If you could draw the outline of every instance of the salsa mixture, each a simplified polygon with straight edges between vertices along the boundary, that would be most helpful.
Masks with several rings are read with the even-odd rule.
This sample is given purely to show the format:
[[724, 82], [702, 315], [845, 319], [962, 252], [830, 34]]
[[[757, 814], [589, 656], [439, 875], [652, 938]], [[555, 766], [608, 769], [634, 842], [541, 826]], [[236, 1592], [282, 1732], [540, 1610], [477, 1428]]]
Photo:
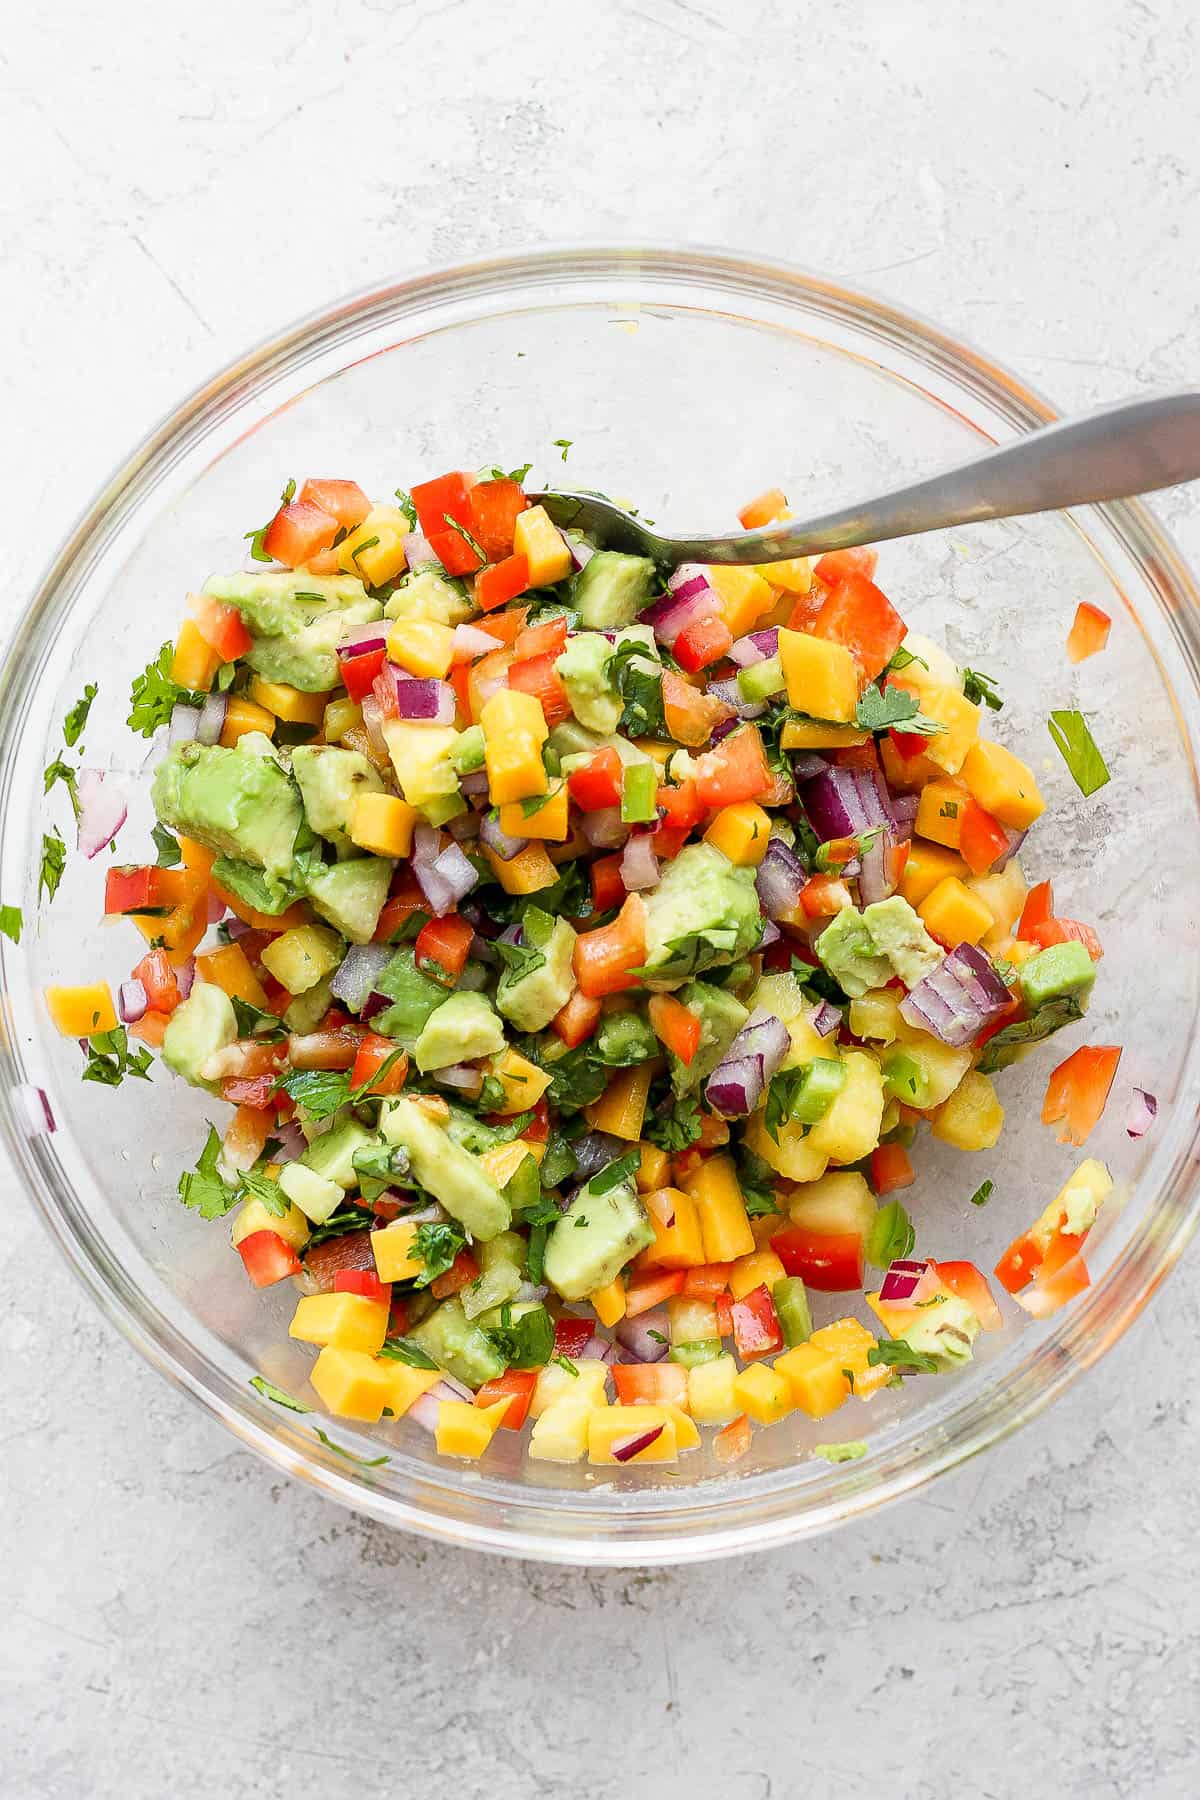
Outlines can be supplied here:
[[[817, 1421], [901, 1382], [958, 1368], [1003, 1315], [984, 1272], [921, 1247], [903, 1201], [919, 1131], [968, 1153], [997, 1145], [1004, 1069], [1086, 1012], [1103, 949], [1090, 926], [1057, 915], [1048, 879], [1028, 887], [1019, 858], [1044, 806], [1033, 771], [990, 733], [1003, 702], [990, 679], [908, 631], [863, 548], [758, 567], [658, 567], [557, 528], [514, 471], [445, 474], [379, 504], [348, 479], [291, 483], [240, 572], [207, 579], [178, 633], [133, 685], [131, 728], [167, 736], [153, 776], [154, 856], [107, 870], [105, 904], [147, 942], [115, 1005], [107, 984], [46, 990], [54, 1022], [85, 1049], [85, 1078], [113, 1084], [162, 1063], [219, 1104], [179, 1198], [209, 1221], [231, 1216], [233, 1248], [256, 1287], [294, 1286], [290, 1336], [313, 1348], [310, 1387], [326, 1415], [367, 1423], [411, 1414], [449, 1457], [480, 1458], [499, 1429], [528, 1431], [527, 1456], [552, 1463], [671, 1464], [713, 1427], [720, 1463], [744, 1456], [753, 1434], [797, 1410]], [[1042, 1318], [1088, 1285], [1082, 1247], [1113, 1180], [1089, 1157], [994, 1268], [999, 1288]], [[1106, 1105], [1120, 1049], [1087, 1045], [1053, 1069], [1042, 1117], [1081, 1146]], [[68, 786], [85, 854], [109, 848], [126, 815], [117, 783], [60, 757], [45, 776]], [[1049, 730], [1085, 795], [1109, 778], [1082, 714], [1057, 712]], [[1110, 621], [1082, 606], [1068, 644], [1074, 661], [1103, 647]], [[739, 514], [747, 529], [791, 516], [774, 490]], [[845, 1314], [814, 1330], [810, 1293], [844, 1295]], [[47, 833], [42, 881], [53, 897], [66, 846]], [[840, 1461], [865, 1452], [854, 1432], [815, 1453]], [[63, 726], [68, 750], [85, 726], [91, 688]], [[259, 1391], [300, 1413], [314, 1407], [258, 1376]], [[963, 1203], [985, 1204], [994, 1184], [965, 1179]]]

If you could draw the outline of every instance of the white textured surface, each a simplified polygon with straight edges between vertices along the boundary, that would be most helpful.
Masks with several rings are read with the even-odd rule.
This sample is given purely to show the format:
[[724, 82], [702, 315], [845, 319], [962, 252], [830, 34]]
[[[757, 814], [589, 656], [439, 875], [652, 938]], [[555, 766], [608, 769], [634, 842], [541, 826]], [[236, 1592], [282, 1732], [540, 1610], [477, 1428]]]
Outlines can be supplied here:
[[[863, 1529], [760, 1560], [646, 1575], [549, 1571], [448, 1553], [385, 1532], [277, 1479], [176, 1396], [100, 1323], [15, 1195], [5, 1210], [0, 1567], [0, 1794], [38, 1799], [375, 1794], [657, 1796], [917, 1795], [1193, 1796], [1200, 1788], [1200, 1563], [1195, 1526], [1197, 1292], [1194, 1259], [1099, 1370], [1018, 1440]], [[4, 370], [0, 470], [11, 542], [3, 606], [14, 610], [49, 548], [116, 460], [186, 389], [282, 321], [390, 270], [540, 239], [620, 234], [729, 243], [860, 280], [979, 342], [1067, 407], [1198, 379], [1200, 314], [1194, 279], [1200, 196], [1195, 113], [1197, 30], [1192, 0], [934, 5], [915, 0], [782, 6], [762, 0], [450, 0], [255, 0], [255, 4], [47, 0], [10, 9], [0, 44], [0, 310]], [[1200, 507], [1176, 494], [1160, 506], [1194, 560], [1200, 557]]]

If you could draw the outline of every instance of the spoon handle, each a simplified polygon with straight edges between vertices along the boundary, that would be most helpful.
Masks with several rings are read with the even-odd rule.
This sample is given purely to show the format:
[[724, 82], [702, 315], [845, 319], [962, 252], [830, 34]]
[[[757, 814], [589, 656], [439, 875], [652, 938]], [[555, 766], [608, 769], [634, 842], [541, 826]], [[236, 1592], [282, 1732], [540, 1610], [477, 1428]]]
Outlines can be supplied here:
[[1049, 424], [1002, 447], [883, 496], [806, 521], [791, 521], [740, 537], [681, 540], [679, 561], [760, 563], [886, 540], [968, 523], [1053, 510], [1141, 494], [1200, 477], [1200, 392], [1184, 392], [1105, 407], [1066, 422]]

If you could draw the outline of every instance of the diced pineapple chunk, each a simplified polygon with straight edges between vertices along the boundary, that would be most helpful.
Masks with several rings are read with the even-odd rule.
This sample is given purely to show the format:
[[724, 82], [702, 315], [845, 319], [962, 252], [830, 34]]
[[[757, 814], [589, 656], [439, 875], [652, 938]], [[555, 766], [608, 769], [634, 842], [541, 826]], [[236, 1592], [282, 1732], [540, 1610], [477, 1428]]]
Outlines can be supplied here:
[[744, 1137], [745, 1146], [767, 1163], [787, 1180], [802, 1182], [815, 1180], [824, 1173], [829, 1156], [813, 1143], [802, 1124], [789, 1119], [778, 1127], [778, 1140], [772, 1138], [765, 1125], [765, 1110], [760, 1110], [747, 1121]]
[[589, 1420], [596, 1409], [587, 1398], [566, 1396], [551, 1403], [534, 1421], [526, 1452], [531, 1459], [562, 1463], [580, 1462], [587, 1452]]
[[931, 1124], [932, 1136], [965, 1151], [991, 1149], [998, 1141], [1004, 1122], [1004, 1111], [990, 1077], [975, 1070], [969, 1070], [953, 1093], [933, 1114]]
[[292, 996], [305, 993], [324, 977], [338, 968], [344, 955], [344, 944], [339, 935], [326, 926], [306, 925], [284, 932], [261, 951], [261, 962]]
[[688, 1396], [689, 1408], [694, 1419], [705, 1424], [726, 1423], [740, 1411], [735, 1398], [735, 1382], [738, 1372], [737, 1365], [732, 1356], [723, 1354], [708, 1362], [696, 1365], [687, 1371]]
[[389, 659], [415, 678], [445, 679], [453, 661], [454, 629], [433, 619], [406, 618], [395, 622], [388, 636], [386, 648]]
[[574, 1359], [574, 1372], [558, 1363], [550, 1363], [539, 1371], [530, 1408], [531, 1416], [536, 1419], [556, 1402], [566, 1399], [585, 1402], [592, 1408], [605, 1406], [607, 1397], [608, 1364], [597, 1358]]
[[843, 1058], [847, 1079], [822, 1119], [810, 1131], [808, 1141], [813, 1151], [842, 1164], [855, 1163], [878, 1145], [884, 1103], [882, 1074], [876, 1058], [863, 1051], [850, 1049]]
[[828, 1172], [820, 1179], [796, 1188], [787, 1200], [788, 1215], [792, 1224], [820, 1235], [852, 1234], [866, 1236], [875, 1218], [876, 1204], [865, 1178], [857, 1171], [841, 1170]]
[[270, 1211], [258, 1198], [247, 1198], [235, 1214], [231, 1228], [231, 1242], [234, 1247], [259, 1231], [272, 1231], [283, 1239], [292, 1249], [297, 1251], [306, 1244], [311, 1234], [311, 1223], [294, 1203], [289, 1205], [285, 1214], [281, 1217]]
[[877, 1347], [878, 1339], [858, 1320], [848, 1315], [814, 1332], [809, 1340], [834, 1358], [843, 1371], [850, 1371], [852, 1392], [858, 1399], [868, 1399], [892, 1378], [892, 1368], [885, 1364], [872, 1365], [869, 1361], [869, 1352]]

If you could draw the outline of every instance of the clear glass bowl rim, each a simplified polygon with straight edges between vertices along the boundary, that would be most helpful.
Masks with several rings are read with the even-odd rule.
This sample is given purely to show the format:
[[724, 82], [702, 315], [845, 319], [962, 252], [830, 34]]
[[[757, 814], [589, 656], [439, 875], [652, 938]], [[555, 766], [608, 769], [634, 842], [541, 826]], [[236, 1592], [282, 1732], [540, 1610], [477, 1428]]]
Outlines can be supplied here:
[[[829, 1467], [818, 1498], [799, 1496], [788, 1480], [742, 1487], [736, 1479], [706, 1483], [642, 1509], [638, 1493], [616, 1493], [604, 1510], [590, 1497], [530, 1488], [526, 1500], [500, 1507], [463, 1486], [456, 1469], [405, 1480], [401, 1494], [384, 1490], [370, 1470], [354, 1468], [300, 1433], [267, 1402], [203, 1354], [113, 1259], [43, 1138], [30, 1138], [12, 1093], [28, 1077], [13, 1030], [0, 1047], [0, 1133], [48, 1232], [96, 1304], [143, 1356], [258, 1454], [349, 1507], [392, 1526], [458, 1546], [552, 1562], [624, 1566], [690, 1562], [766, 1548], [816, 1534], [900, 1498], [1011, 1433], [1043, 1410], [1118, 1340], [1173, 1268], [1200, 1220], [1195, 1115], [1138, 1232], [1103, 1278], [1023, 1357], [1001, 1388], [976, 1391], [868, 1463]], [[1019, 433], [1057, 417], [1054, 407], [1000, 365], [904, 309], [786, 264], [707, 247], [588, 244], [532, 248], [374, 285], [303, 318], [227, 367], [191, 394], [116, 470], [59, 549], [9, 639], [0, 677], [0, 817], [8, 810], [12, 758], [8, 752], [58, 620], [107, 546], [176, 461], [250, 397], [379, 324], [453, 303], [501, 310], [570, 300], [583, 305], [652, 285], [659, 302], [696, 305], [700, 296], [765, 300], [847, 323], [968, 387]], [[1200, 689], [1200, 592], [1170, 537], [1142, 504], [1124, 502], [1096, 509], [1157, 591], [1192, 681]]]

